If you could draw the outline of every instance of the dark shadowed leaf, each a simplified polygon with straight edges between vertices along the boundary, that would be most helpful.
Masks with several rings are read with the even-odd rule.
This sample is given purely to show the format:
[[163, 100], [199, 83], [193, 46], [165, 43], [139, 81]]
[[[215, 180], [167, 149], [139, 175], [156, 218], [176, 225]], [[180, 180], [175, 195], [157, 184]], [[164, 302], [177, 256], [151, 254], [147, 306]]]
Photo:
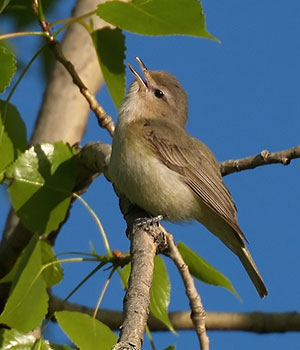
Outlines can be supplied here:
[[33, 232], [40, 234], [46, 234], [58, 228], [59, 224], [64, 220], [68, 209], [76, 176], [76, 165], [73, 152], [68, 145], [59, 142], [53, 145], [48, 143], [33, 146], [19, 157], [6, 171], [6, 177], [13, 182], [9, 188], [12, 204], [17, 214], [25, 226]]
[[24, 252], [23, 256], [12, 284], [10, 295], [5, 306], [4, 310], [0, 316], [0, 322], [16, 329], [21, 332], [28, 332], [39, 326], [47, 313], [48, 305], [48, 295], [46, 289], [46, 285], [42, 273], [42, 264], [40, 244], [38, 236], [34, 235]]
[[6, 7], [10, 2], [12, 0], [0, 0], [0, 15]]
[[63, 311], [61, 312], [56, 312], [55, 316], [60, 326], [76, 346], [83, 350], [93, 350], [97, 349], [106, 350], [111, 350], [112, 346], [117, 342], [117, 337], [106, 325], [86, 314], [81, 313], [77, 312]]
[[73, 350], [75, 349], [71, 347], [66, 345], [55, 344], [51, 342], [51, 348], [54, 350]]
[[212, 35], [207, 32], [205, 25], [205, 19], [201, 3], [197, 0], [151, 0], [147, 1], [141, 0], [133, 0], [129, 2], [115, 1], [108, 1], [98, 6], [97, 14], [106, 21], [122, 29], [135, 33], [150, 35], [169, 35], [176, 34], [189, 35], [208, 38], [216, 40]]
[[236, 297], [240, 298], [231, 283], [230, 280], [217, 270], [215, 268], [202, 258], [195, 252], [183, 243], [178, 241], [178, 248], [185, 262], [188, 266], [191, 274], [198, 279], [203, 282], [214, 285], [223, 287], [231, 291]]
[[24, 249], [19, 256], [13, 267], [11, 269], [4, 277], [0, 279], [0, 283], [5, 283], [12, 282], [18, 270], [20, 262], [22, 259], [24, 252], [25, 249]]
[[160, 256], [156, 256], [155, 259], [154, 271], [153, 280], [151, 291], [151, 295], [150, 310], [153, 315], [158, 319], [164, 323], [171, 331], [175, 332], [175, 331], [170, 321], [168, 314], [168, 309], [170, 301], [170, 290], [171, 288], [168, 274], [163, 260]]
[[[33, 22], [36, 23], [37, 18], [32, 8], [32, 0], [14, 0], [9, 2], [8, 6], [5, 8], [3, 14], [4, 18], [9, 17], [9, 19], [13, 20], [19, 30], [21, 28], [28, 25]], [[43, 0], [42, 4], [44, 13], [46, 13], [52, 9], [54, 5], [60, 1], [58, 0]]]
[[93, 32], [93, 38], [101, 68], [107, 87], [116, 106], [119, 107], [125, 95], [125, 67], [124, 63], [126, 46], [125, 48], [125, 37], [120, 29], [117, 28], [113, 29], [106, 27]]
[[27, 146], [26, 133], [26, 127], [15, 106], [9, 103], [7, 105], [4, 101], [0, 100], [0, 155], [1, 153], [0, 162], [0, 172], [2, 171], [20, 155], [25, 150]]

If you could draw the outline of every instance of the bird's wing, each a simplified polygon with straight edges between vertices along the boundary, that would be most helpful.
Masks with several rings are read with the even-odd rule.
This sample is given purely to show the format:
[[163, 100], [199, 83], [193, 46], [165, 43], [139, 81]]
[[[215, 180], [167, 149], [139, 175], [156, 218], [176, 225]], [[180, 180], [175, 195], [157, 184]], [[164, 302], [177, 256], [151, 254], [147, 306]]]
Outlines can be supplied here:
[[[181, 128], [174, 128], [174, 124], [170, 129], [164, 122], [164, 125], [153, 125], [157, 122], [151, 121], [144, 125], [145, 137], [151, 145], [153, 150], [159, 157], [162, 163], [172, 170], [182, 175], [184, 180], [194, 193], [210, 208], [226, 221], [238, 234], [242, 240], [246, 239], [239, 227], [236, 217], [237, 210], [230, 193], [223, 182], [218, 164], [210, 150], [201, 142], [187, 134], [185, 130]], [[169, 138], [170, 132], [174, 134], [173, 138]]]

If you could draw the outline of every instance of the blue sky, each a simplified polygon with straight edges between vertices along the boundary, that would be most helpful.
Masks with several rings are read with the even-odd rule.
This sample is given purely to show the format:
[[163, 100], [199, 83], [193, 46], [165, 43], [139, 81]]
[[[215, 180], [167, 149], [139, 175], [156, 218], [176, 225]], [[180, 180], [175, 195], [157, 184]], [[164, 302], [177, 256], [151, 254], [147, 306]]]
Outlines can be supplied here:
[[[300, 41], [299, 0], [292, 0], [288, 2], [248, 0], [243, 1], [232, 0], [224, 2], [203, 1], [208, 30], [221, 40], [221, 44], [207, 40], [182, 36], [162, 37], [146, 37], [128, 34], [126, 44], [128, 49], [126, 61], [136, 66], [134, 57], [139, 55], [150, 69], [167, 70], [179, 79], [189, 96], [189, 114], [188, 131], [208, 145], [219, 160], [234, 159], [256, 154], [263, 150], [278, 151], [298, 145], [300, 130]], [[238, 259], [214, 237], [198, 223], [179, 225], [166, 225], [176, 238], [190, 246], [222, 272], [229, 277], [242, 298], [242, 303], [226, 290], [197, 283], [206, 311], [260, 311], [271, 312], [300, 311], [300, 297], [299, 249], [300, 243], [300, 193], [299, 182], [300, 160], [295, 160], [288, 166], [272, 165], [227, 176], [225, 180], [236, 202], [240, 225], [250, 243], [249, 247], [269, 289], [269, 296], [263, 300], [259, 298]], [[84, 197], [100, 217], [113, 249], [128, 250], [129, 243], [124, 233], [125, 225], [118, 207], [118, 201], [110, 184], [101, 176], [92, 185], [88, 193]], [[80, 203], [75, 203], [70, 218], [60, 234], [56, 247], [56, 252], [77, 250], [88, 251], [91, 240], [99, 253], [104, 253], [104, 248], [94, 221]], [[299, 335], [294, 333], [263, 335], [235, 332], [210, 332], [211, 349], [299, 349]], [[31, 132], [40, 103], [45, 83], [39, 79], [40, 65], [35, 63], [11, 101], [17, 105]], [[168, 333], [153, 334], [158, 350], [176, 342], [178, 349], [186, 348], [195, 349], [199, 347], [194, 332], [180, 332], [178, 337]], [[94, 307], [108, 272], [101, 271], [71, 300]], [[65, 282], [55, 288], [56, 293], [64, 298], [91, 267], [70, 264], [65, 266]], [[172, 290], [171, 310], [189, 309], [178, 273], [170, 262], [166, 261], [171, 276]], [[118, 279], [114, 278], [104, 298], [102, 307], [120, 310], [122, 306], [123, 293]], [[82, 144], [91, 141], [111, 142], [107, 132], [99, 128], [92, 114]], [[96, 97], [116, 122], [117, 114], [105, 88]], [[26, 51], [28, 59], [36, 42], [27, 38], [14, 40], [20, 54]], [[54, 19], [68, 16], [72, 2], [64, 0], [50, 16]], [[58, 341], [65, 339], [55, 326], [47, 332]], [[1, 206], [8, 210], [7, 198], [1, 189]], [[133, 79], [128, 71], [128, 85]], [[149, 349], [149, 343], [145, 341], [144, 349]], [[2, 216], [0, 224], [5, 224]]]

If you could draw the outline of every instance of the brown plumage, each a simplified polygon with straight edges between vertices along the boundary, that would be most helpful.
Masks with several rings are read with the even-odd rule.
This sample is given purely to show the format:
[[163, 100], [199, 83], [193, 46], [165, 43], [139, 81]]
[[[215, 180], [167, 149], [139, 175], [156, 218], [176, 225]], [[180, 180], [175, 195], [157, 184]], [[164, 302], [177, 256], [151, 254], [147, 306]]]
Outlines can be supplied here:
[[181, 221], [195, 219], [204, 225], [238, 256], [261, 297], [267, 296], [267, 290], [260, 274], [245, 244], [246, 239], [238, 224], [236, 216], [236, 208], [230, 193], [223, 182], [218, 163], [210, 150], [200, 141], [189, 135], [185, 129], [187, 118], [187, 96], [175, 77], [166, 72], [147, 70], [142, 62], [138, 60], [145, 77], [145, 82], [130, 65], [136, 80], [132, 85], [121, 107], [114, 137], [111, 159], [109, 167], [109, 174], [116, 188], [131, 201], [144, 209], [152, 215], [163, 215], [166, 220], [173, 221]]

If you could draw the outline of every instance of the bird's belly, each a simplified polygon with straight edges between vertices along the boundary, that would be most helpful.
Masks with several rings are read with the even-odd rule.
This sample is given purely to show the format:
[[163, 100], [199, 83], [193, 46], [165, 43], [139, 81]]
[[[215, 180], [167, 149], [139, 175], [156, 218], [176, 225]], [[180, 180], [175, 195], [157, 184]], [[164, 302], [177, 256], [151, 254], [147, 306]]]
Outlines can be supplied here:
[[136, 149], [134, 153], [128, 152], [115, 158], [113, 157], [110, 165], [111, 169], [111, 178], [118, 191], [124, 194], [132, 203], [136, 204], [154, 216], [163, 215], [166, 220], [173, 221], [179, 221], [192, 219], [198, 217], [200, 208], [199, 203], [190, 188], [185, 184], [181, 175], [171, 170], [157, 159], [154, 156], [140, 152]]

